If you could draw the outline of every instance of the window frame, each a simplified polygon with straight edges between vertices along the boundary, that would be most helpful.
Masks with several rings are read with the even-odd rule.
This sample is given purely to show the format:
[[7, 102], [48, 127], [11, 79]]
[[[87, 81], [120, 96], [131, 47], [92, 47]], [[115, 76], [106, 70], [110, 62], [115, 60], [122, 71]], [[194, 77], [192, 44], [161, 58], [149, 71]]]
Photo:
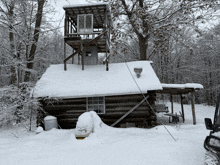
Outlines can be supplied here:
[[[103, 107], [103, 112], [99, 112], [99, 113], [95, 111], [97, 114], [105, 114], [106, 113], [105, 102], [105, 97], [103, 96], [99, 96], [101, 97], [87, 97], [86, 100], [86, 106], [87, 112], [91, 111], [89, 109], [89, 98], [98, 98], [102, 97], [103, 101], [102, 99], [103, 103], [101, 105], [100, 103], [96, 104], [93, 103], [91, 104], [92, 106], [97, 105], [95, 106], [99, 105], [97, 106], [102, 105]], [[98, 101], [100, 101], [99, 99]]]
[[[78, 14], [77, 17], [77, 33], [80, 34], [92, 33], [93, 31], [93, 14]], [[86, 27], [86, 17], [88, 16], [91, 15], [91, 29], [87, 32], [85, 31]], [[79, 25], [80, 27], [79, 22], [79, 17], [82, 16], [84, 17], [84, 27], [82, 31], [79, 31]]]

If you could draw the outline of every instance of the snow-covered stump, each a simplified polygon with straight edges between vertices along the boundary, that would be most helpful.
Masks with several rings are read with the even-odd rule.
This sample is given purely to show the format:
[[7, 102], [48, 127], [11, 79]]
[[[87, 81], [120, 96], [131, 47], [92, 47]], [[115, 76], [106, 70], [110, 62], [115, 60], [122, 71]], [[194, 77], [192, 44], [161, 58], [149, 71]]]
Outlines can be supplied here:
[[89, 136], [91, 132], [92, 133], [95, 132], [101, 128], [103, 122], [102, 121], [98, 115], [93, 111], [89, 111], [91, 112], [86, 112], [80, 115], [77, 122], [75, 133], [75, 137], [78, 139], [84, 139], [84, 138]]

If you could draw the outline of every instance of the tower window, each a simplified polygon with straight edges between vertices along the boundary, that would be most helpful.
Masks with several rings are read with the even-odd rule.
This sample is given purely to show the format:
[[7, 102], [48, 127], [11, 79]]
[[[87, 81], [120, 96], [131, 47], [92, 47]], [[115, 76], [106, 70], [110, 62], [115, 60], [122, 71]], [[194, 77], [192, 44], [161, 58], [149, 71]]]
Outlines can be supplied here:
[[81, 14], [79, 15], [78, 16], [78, 23], [77, 21], [78, 27], [78, 33], [89, 33], [93, 32], [93, 14]]

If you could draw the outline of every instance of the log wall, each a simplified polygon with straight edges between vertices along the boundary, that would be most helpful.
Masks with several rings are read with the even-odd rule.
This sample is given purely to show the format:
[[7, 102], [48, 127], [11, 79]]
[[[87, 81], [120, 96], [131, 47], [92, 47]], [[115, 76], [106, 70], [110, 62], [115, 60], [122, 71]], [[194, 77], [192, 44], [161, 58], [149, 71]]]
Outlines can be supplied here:
[[[66, 129], [75, 128], [78, 117], [83, 113], [86, 112], [86, 98], [76, 98], [72, 99], [65, 99], [49, 100], [47, 99], [41, 100], [42, 107], [45, 112], [50, 115], [56, 116], [58, 120], [58, 123], [62, 129]], [[131, 95], [109, 96], [105, 96], [105, 114], [99, 114], [100, 117], [105, 124], [110, 125], [117, 121], [121, 117], [132, 108], [144, 99], [143, 95], [140, 94], [136, 95]], [[128, 123], [134, 123], [138, 126], [145, 126], [150, 127], [156, 124], [156, 116], [146, 102], [144, 102], [124, 119], [115, 126], [119, 128], [121, 124]], [[155, 92], [148, 92], [145, 96], [149, 95], [149, 98], [147, 99], [153, 108], [155, 107], [156, 96]], [[39, 125], [43, 125], [41, 124], [42, 119], [46, 114], [41, 113], [39, 118], [41, 118], [38, 122]]]

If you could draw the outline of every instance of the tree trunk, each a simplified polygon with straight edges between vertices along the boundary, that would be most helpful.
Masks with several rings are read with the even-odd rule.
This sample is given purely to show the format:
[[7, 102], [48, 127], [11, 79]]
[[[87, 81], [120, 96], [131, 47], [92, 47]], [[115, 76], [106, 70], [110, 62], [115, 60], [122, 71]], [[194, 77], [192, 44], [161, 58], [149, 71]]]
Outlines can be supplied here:
[[147, 56], [148, 41], [148, 39], [143, 37], [142, 35], [138, 35], [139, 43], [140, 57], [139, 59], [142, 60], [149, 60]]
[[[26, 68], [29, 69], [33, 69], [35, 53], [37, 48], [37, 45], [39, 37], [40, 29], [42, 18], [43, 8], [45, 1], [46, 0], [38, 0], [38, 7], [36, 16], [36, 20], [34, 34], [34, 40], [33, 38], [34, 43], [31, 46], [30, 54], [29, 55], [27, 60], [27, 64]], [[29, 82], [30, 80], [31, 73], [30, 71], [26, 71], [24, 79], [25, 82]]]
[[[9, 20], [9, 32], [10, 48], [10, 53], [12, 58], [14, 59], [16, 58], [15, 51], [14, 38], [13, 27], [14, 17], [13, 19], [14, 15], [14, 3], [12, 3], [8, 6]], [[10, 84], [15, 84], [16, 82], [16, 69], [13, 63], [12, 62], [10, 69], [11, 73], [10, 80]]]

